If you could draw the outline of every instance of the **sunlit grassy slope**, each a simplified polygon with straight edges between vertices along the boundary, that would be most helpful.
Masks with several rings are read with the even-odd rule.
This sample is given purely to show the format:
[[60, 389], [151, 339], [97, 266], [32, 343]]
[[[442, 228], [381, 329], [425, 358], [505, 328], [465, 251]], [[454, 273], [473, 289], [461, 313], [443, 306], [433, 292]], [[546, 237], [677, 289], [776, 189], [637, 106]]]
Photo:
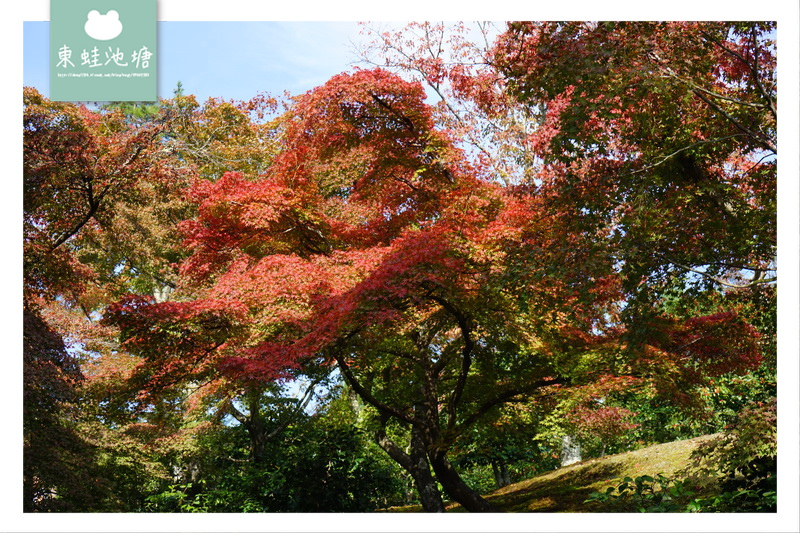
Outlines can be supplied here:
[[[682, 471], [691, 470], [697, 461], [690, 455], [701, 444], [709, 441], [715, 435], [708, 435], [697, 438], [656, 445], [638, 450], [586, 461], [558, 469], [489, 493], [485, 497], [500, 509], [509, 512], [606, 512], [615, 510], [610, 507], [583, 503], [593, 491], [601, 491], [610, 486], [615, 486], [626, 476], [632, 477], [661, 474], [672, 477]], [[392, 508], [388, 511], [420, 511], [419, 507]], [[448, 505], [448, 510], [460, 511], [457, 504]]]

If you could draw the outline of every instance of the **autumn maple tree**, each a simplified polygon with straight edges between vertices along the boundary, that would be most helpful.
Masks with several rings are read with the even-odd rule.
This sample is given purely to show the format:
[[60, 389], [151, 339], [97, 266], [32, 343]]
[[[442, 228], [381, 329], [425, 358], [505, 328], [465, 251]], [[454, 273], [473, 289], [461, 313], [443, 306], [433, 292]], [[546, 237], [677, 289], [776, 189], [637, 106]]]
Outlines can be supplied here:
[[[455, 305], [475, 305], [474, 280], [466, 292], [458, 284], [459, 270], [470, 268], [459, 255], [448, 229], [476, 215], [479, 233], [487, 221], [480, 211], [494, 212], [498, 188], [477, 182], [443, 134], [434, 130], [421, 88], [378, 70], [340, 76], [299, 101], [287, 131], [287, 141], [267, 175], [252, 179], [230, 173], [217, 182], [198, 182], [193, 193], [200, 202], [199, 217], [184, 226], [194, 253], [183, 265], [184, 274], [196, 283], [214, 277], [203, 298], [159, 305], [143, 311], [143, 302], [126, 301], [112, 311], [133, 343], [144, 338], [136, 333], [151, 324], [197, 319], [197, 335], [174, 335], [175, 345], [154, 348], [172, 361], [159, 369], [190, 365], [196, 368], [217, 362], [228, 374], [243, 379], [273, 379], [315, 358], [332, 358], [353, 387], [384, 416], [412, 425], [428, 450], [440, 437], [437, 381], [456, 379], [448, 407], [450, 429], [456, 428], [455, 412], [462, 402], [473, 355], [472, 320]], [[434, 380], [422, 396], [402, 394], [395, 400], [380, 397], [393, 391], [383, 385], [382, 392], [364, 385], [360, 367], [370, 374], [388, 363], [381, 347], [364, 354], [350, 353], [365, 341], [381, 338], [396, 347], [384, 349], [408, 353], [411, 371]], [[473, 496], [452, 472], [443, 455], [431, 459], [444, 481]], [[433, 485], [429, 473], [413, 468], [418, 484]], [[398, 323], [408, 321], [407, 332], [397, 331]], [[429, 403], [427, 415], [414, 403]], [[487, 409], [501, 397], [474, 409]], [[423, 450], [424, 471], [428, 471], [428, 457]], [[433, 363], [437, 350], [442, 350], [438, 365]]]
[[[117, 424], [131, 422], [126, 403], [135, 399], [135, 391], [125, 398], [133, 383], [124, 383], [136, 365], [134, 358], [119, 348], [116, 329], [99, 325], [106, 305], [131, 292], [149, 294], [163, 301], [174, 287], [177, 271], [174, 266], [184, 256], [180, 235], [174, 231], [175, 223], [192, 215], [192, 206], [180, 193], [193, 175], [214, 175], [214, 165], [258, 165], [270, 155], [259, 140], [268, 137], [266, 119], [256, 123], [275, 102], [260, 97], [239, 105], [215, 100], [201, 108], [193, 99], [181, 95], [140, 112], [120, 106], [93, 109], [68, 103], [50, 101], [33, 89], [24, 89], [24, 190], [23, 207], [26, 398], [52, 388], [51, 408], [43, 407], [45, 400], [26, 402], [26, 422], [26, 467], [58, 470], [60, 452], [57, 440], [48, 453], [40, 452], [52, 428], [46, 430], [32, 422], [49, 410], [61, 408], [64, 420], [73, 419], [72, 431], [87, 458], [117, 435], [84, 423], [90, 409], [77, 409], [75, 402], [97, 402], [104, 406], [96, 417]], [[43, 496], [31, 497], [26, 493], [26, 505], [51, 506], [54, 497], [65, 501], [82, 497], [83, 491], [69, 492], [60, 478], [39, 474], [26, 476], [26, 491], [42, 491]], [[257, 155], [249, 156], [253, 145], [260, 145]], [[86, 458], [85, 469], [93, 463]]]
[[[168, 260], [167, 246], [149, 247], [149, 253], [142, 253], [149, 236], [144, 232], [130, 232], [131, 225], [142, 229], [159, 209], [173, 201], [170, 186], [180, 186], [180, 173], [166, 158], [158, 139], [164, 125], [155, 122], [141, 128], [130, 127], [120, 113], [101, 114], [78, 105], [50, 102], [33, 89], [24, 90], [23, 144], [24, 150], [23, 242], [24, 254], [23, 305], [24, 309], [25, 449], [25, 510], [104, 509], [110, 497], [110, 484], [100, 480], [108, 473], [100, 464], [103, 445], [87, 430], [85, 411], [79, 407], [86, 379], [77, 356], [78, 347], [92, 345], [100, 354], [116, 344], [115, 333], [98, 329], [96, 311], [130, 290], [131, 272], [141, 271], [149, 288], [157, 284]], [[150, 209], [134, 212], [130, 204], [150, 205]], [[155, 201], [159, 195], [171, 197], [162, 204]], [[130, 258], [127, 264], [119, 262], [122, 256]]]
[[616, 245], [628, 292], [641, 294], [668, 285], [671, 278], [698, 278], [713, 286], [732, 289], [775, 282], [776, 221], [775, 209], [777, 145], [776, 138], [777, 107], [774, 38], [775, 25], [770, 23], [514, 23], [498, 40], [495, 59], [511, 93], [521, 101], [546, 109], [544, 123], [529, 140], [553, 176], [542, 184], [556, 208], [568, 210], [583, 225], [608, 228]]

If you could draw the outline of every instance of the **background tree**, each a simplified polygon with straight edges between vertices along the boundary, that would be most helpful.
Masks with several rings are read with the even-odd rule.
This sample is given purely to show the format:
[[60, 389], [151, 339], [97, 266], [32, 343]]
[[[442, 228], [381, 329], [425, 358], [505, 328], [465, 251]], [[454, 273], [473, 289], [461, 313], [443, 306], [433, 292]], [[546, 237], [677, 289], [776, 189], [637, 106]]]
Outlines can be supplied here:
[[37, 314], [25, 309], [24, 314], [24, 395], [23, 399], [24, 431], [23, 482], [24, 512], [80, 508], [92, 505], [93, 495], [87, 494], [86, 487], [91, 487], [92, 448], [78, 433], [74, 416], [76, 394], [75, 389], [82, 377], [74, 361], [69, 357], [62, 341]]
[[[152, 295], [166, 301], [177, 276], [174, 266], [184, 255], [175, 225], [190, 215], [191, 206], [180, 194], [198, 168], [198, 162], [240, 153], [252, 145], [259, 145], [258, 160], [270, 157], [256, 133], [267, 129], [254, 123], [275, 103], [263, 97], [244, 104], [211, 101], [202, 111], [190, 98], [177, 94], [176, 99], [145, 108], [113, 106], [95, 111], [71, 104], [51, 102], [30, 88], [24, 91], [24, 197], [25, 295], [26, 323], [42, 322], [41, 327], [26, 328], [26, 338], [45, 338], [27, 331], [47, 331], [64, 342], [63, 360], [56, 366], [69, 367], [75, 382], [61, 385], [72, 390], [72, 400], [91, 401], [97, 408], [72, 408], [77, 438], [84, 440], [85, 461], [106, 464], [114, 455], [112, 442], [121, 449], [137, 450], [125, 442], [145, 436], [138, 428], [126, 435], [121, 428], [130, 425], [132, 414], [128, 402], [137, 395], [124, 380], [137, 364], [120, 349], [115, 329], [99, 325], [107, 304], [130, 292]], [[53, 349], [37, 351], [36, 343], [26, 343], [26, 381], [33, 395], [41, 386], [42, 373], [33, 366], [47, 364]], [[191, 124], [201, 124], [219, 137], [215, 144], [209, 141], [205, 151], [195, 150], [193, 159], [185, 146]], [[49, 440], [44, 431], [25, 440], [29, 445]], [[31, 454], [30, 462], [47, 460], [45, 454]], [[63, 501], [66, 492], [52, 487]], [[30, 420], [40, 416], [29, 410]], [[52, 453], [56, 469], [58, 453]], [[29, 402], [31, 408], [41, 402]]]
[[[754, 392], [774, 380], [774, 330], [766, 326], [762, 313], [773, 314], [776, 277], [776, 92], [774, 23], [616, 23], [554, 22], [550, 23], [512, 23], [497, 42], [492, 62], [503, 76], [510, 95], [543, 114], [542, 126], [527, 140], [543, 166], [534, 186], [554, 211], [571, 220], [575, 231], [593, 231], [607, 235], [599, 244], [612, 252], [626, 298], [620, 318], [627, 326], [623, 338], [629, 352], [645, 348], [664, 326], [659, 316], [667, 315], [699, 325], [702, 315], [734, 311], [758, 327], [762, 350], [751, 366], [763, 361], [755, 373], [713, 371], [717, 378], [701, 387], [678, 386], [684, 406], [690, 394], [695, 408], [688, 417], [676, 410], [673, 402], [650, 390], [628, 405], [641, 413], [639, 435], [657, 439], [675, 439], [691, 420], [695, 427], [683, 436], [719, 431], [746, 399], [763, 401], [762, 391], [751, 395], [727, 386], [732, 383], [759, 382]], [[696, 334], [685, 342], [703, 342], [703, 335]], [[760, 301], [759, 311], [745, 301]]]
[[[120, 296], [118, 265], [91, 241], [111, 228], [116, 204], [131, 201], [148, 188], [169, 186], [176, 175], [163, 155], [158, 139], [161, 124], [153, 123], [141, 128], [129, 126], [120, 113], [101, 114], [70, 104], [50, 102], [32, 89], [24, 90], [24, 188], [23, 209], [25, 341], [26, 425], [26, 471], [36, 473], [26, 476], [25, 509], [36, 510], [51, 504], [61, 508], [105, 509], [109, 503], [107, 470], [100, 469], [104, 453], [90, 435], [83, 433], [85, 414], [77, 405], [84, 379], [74, 346], [88, 329], [58, 310], [70, 309], [85, 316], [84, 321], [93, 322], [98, 304]], [[60, 413], [64, 424], [63, 440], [51, 438], [60, 431], [33, 422], [51, 420]], [[47, 455], [35, 451], [50, 441]], [[103, 487], [105, 494], [89, 494]], [[48, 467], [48, 475], [40, 475]], [[43, 490], [50, 495], [37, 494]]]
[[437, 127], [452, 132], [452, 142], [477, 162], [490, 168], [493, 179], [506, 185], [513, 185], [532, 179], [536, 166], [535, 154], [525, 141], [539, 126], [541, 115], [537, 109], [521, 104], [506, 89], [503, 78], [492, 64], [494, 41], [502, 31], [504, 25], [488, 22], [481, 22], [470, 24], [459, 22], [447, 24], [426, 21], [410, 23], [400, 28], [385, 29], [376, 24], [363, 24], [362, 33], [368, 40], [356, 50], [363, 63], [395, 72], [407, 79], [420, 82], [425, 87]]
[[515, 23], [499, 38], [494, 60], [507, 80], [509, 91], [521, 101], [545, 111], [544, 125], [528, 140], [551, 171], [541, 176], [540, 191], [581, 226], [606, 227], [609, 243], [616, 247], [631, 314], [640, 311], [635, 302], [674, 287], [705, 285], [719, 289], [775, 282], [776, 219], [775, 215], [776, 115], [774, 25], [763, 23]]

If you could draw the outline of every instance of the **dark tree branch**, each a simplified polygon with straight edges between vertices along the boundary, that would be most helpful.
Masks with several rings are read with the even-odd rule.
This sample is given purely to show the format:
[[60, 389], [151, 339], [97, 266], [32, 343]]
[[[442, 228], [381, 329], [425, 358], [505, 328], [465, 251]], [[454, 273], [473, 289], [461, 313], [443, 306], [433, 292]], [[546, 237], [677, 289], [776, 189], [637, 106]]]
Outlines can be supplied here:
[[463, 431], [482, 417], [493, 408], [501, 404], [513, 401], [519, 396], [530, 393], [538, 389], [554, 385], [559, 385], [566, 384], [568, 380], [561, 378], [555, 378], [553, 379], [543, 379], [534, 382], [527, 385], [506, 390], [483, 403], [471, 414], [465, 418], [463, 422], [456, 428], [458, 433], [464, 432]]
[[344, 357], [335, 353], [333, 356], [337, 363], [342, 374], [350, 385], [362, 399], [377, 409], [380, 413], [392, 416], [407, 423], [415, 423], [415, 418], [394, 407], [387, 404], [379, 400], [359, 382], [352, 372]]
[[720, 113], [732, 124], [738, 129], [752, 138], [760, 142], [764, 147], [777, 154], [777, 148], [772, 140], [759, 131], [753, 131], [742, 124], [723, 109], [716, 103], [711, 100], [700, 91], [695, 90], [694, 94], [704, 102], [715, 110]]
[[372, 99], [382, 107], [401, 120], [410, 132], [415, 133], [415, 129], [412, 121], [407, 117], [396, 110], [389, 104], [382, 99], [377, 95], [373, 93], [369, 93]]
[[475, 344], [472, 338], [472, 328], [469, 319], [458, 309], [445, 299], [435, 295], [430, 295], [431, 299], [440, 305], [455, 318], [459, 326], [464, 344], [461, 354], [462, 358], [461, 368], [452, 394], [447, 405], [448, 419], [448, 428], [453, 428], [455, 425], [457, 408], [460, 403], [466, 383], [469, 370], [471, 366], [472, 358], [472, 354]]
[[93, 218], [100, 206], [99, 202], [90, 203], [89, 210], [80, 221], [69, 230], [63, 233], [49, 248], [49, 252], [53, 251], [64, 243], [70, 238], [77, 233]]

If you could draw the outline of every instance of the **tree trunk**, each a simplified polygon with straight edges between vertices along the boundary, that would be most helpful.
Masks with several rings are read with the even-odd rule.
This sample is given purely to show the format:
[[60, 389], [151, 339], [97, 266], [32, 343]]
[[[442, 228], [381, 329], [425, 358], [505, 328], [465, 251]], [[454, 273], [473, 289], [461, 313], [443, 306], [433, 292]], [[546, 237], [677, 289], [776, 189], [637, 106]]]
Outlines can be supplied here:
[[248, 407], [249, 413], [245, 426], [248, 432], [251, 443], [251, 457], [254, 464], [260, 464], [264, 462], [265, 458], [265, 448], [267, 440], [267, 425], [260, 408], [260, 397], [261, 391], [257, 390], [251, 390], [248, 394]]
[[420, 496], [420, 500], [426, 512], [445, 512], [444, 504], [436, 482], [433, 477], [427, 455], [425, 446], [418, 429], [412, 429], [412, 434], [410, 454], [414, 467], [415, 474], [412, 472], [418, 492]]
[[505, 487], [511, 483], [510, 477], [507, 466], [502, 460], [492, 460], [491, 464], [493, 471], [494, 477], [498, 488]]
[[467, 485], [448, 461], [444, 452], [435, 452], [429, 454], [429, 459], [437, 478], [442, 485], [447, 494], [454, 500], [461, 504], [465, 509], [471, 512], [499, 512], [500, 510], [495, 507]]
[[445, 512], [445, 507], [440, 492], [430, 470], [430, 466], [423, 442], [417, 429], [413, 429], [409, 454], [405, 452], [386, 436], [384, 427], [375, 432], [376, 441], [379, 445], [388, 455], [411, 475], [423, 508], [424, 512]]

